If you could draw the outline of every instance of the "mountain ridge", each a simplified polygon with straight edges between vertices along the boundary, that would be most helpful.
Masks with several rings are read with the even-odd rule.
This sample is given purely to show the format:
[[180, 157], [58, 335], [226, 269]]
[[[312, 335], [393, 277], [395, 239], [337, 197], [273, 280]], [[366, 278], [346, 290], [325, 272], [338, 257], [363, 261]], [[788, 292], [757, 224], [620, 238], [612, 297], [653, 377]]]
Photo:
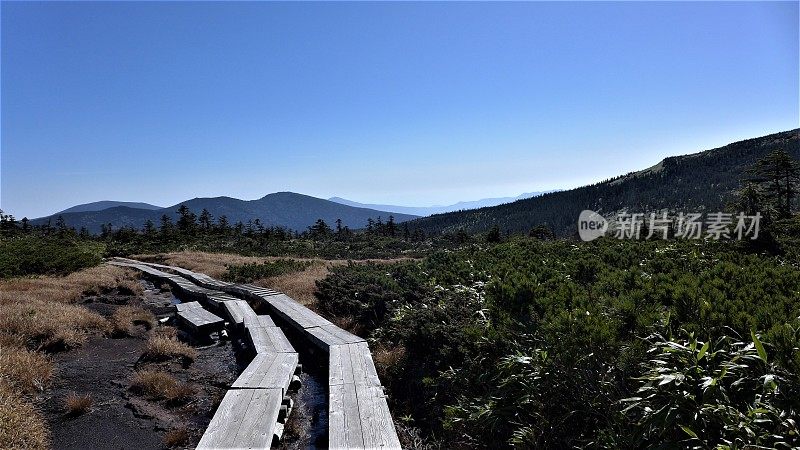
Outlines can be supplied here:
[[158, 226], [162, 216], [166, 214], [174, 221], [178, 218], [177, 210], [179, 206], [186, 205], [197, 216], [205, 208], [216, 218], [225, 215], [230, 224], [240, 221], [246, 223], [250, 220], [259, 219], [264, 226], [277, 226], [299, 231], [304, 230], [319, 219], [323, 219], [332, 226], [337, 219], [341, 219], [344, 226], [359, 228], [366, 226], [368, 219], [387, 218], [392, 215], [398, 223], [410, 220], [417, 216], [349, 206], [310, 196], [291, 192], [275, 192], [254, 200], [243, 200], [225, 196], [213, 197], [197, 197], [160, 209], [142, 209], [121, 205], [97, 211], [85, 211], [60, 213], [31, 220], [32, 225], [54, 224], [58, 217], [62, 217], [66, 225], [78, 229], [85, 227], [91, 233], [98, 233], [104, 225], [111, 223], [114, 228], [129, 227], [141, 229], [148, 219]]
[[420, 206], [405, 206], [381, 204], [362, 203], [339, 197], [332, 197], [327, 200], [351, 206], [362, 207], [419, 216], [425, 216], [468, 209], [475, 209], [483, 207], [494, 206], [540, 195], [551, 192], [555, 192], [555, 190], [524, 193], [515, 197], [504, 197], [486, 198], [469, 201], [462, 201], [448, 205]]
[[668, 157], [648, 168], [611, 178], [598, 183], [564, 191], [554, 192], [497, 206], [434, 215], [409, 221], [407, 226], [434, 234], [462, 230], [468, 233], [485, 232], [497, 225], [504, 232], [515, 233], [526, 232], [539, 225], [545, 225], [561, 237], [575, 234], [578, 214], [586, 208], [607, 215], [626, 209], [636, 212], [648, 213], [665, 209], [691, 212], [720, 211], [731, 201], [746, 175], [746, 170], [773, 150], [786, 149], [795, 159], [800, 159], [800, 128], [726, 144], [724, 146], [684, 155]]
[[164, 207], [153, 205], [148, 203], [140, 202], [112, 201], [114, 200], [102, 200], [100, 201], [90, 202], [73, 206], [61, 211], [52, 214], [52, 216], [56, 216], [60, 214], [83, 212], [87, 212], [100, 211], [114, 207], [123, 206], [133, 208], [151, 210], [161, 209]]

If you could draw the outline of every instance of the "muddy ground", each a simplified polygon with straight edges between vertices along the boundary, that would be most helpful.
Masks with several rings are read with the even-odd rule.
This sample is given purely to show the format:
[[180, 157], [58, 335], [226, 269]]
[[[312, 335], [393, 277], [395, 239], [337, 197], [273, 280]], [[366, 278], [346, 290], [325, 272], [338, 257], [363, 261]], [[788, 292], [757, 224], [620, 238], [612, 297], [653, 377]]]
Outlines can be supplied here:
[[[40, 407], [50, 426], [53, 447], [57, 449], [165, 449], [170, 438], [182, 435], [173, 445], [180, 448], [193, 448], [199, 440], [228, 388], [252, 357], [239, 340], [213, 335], [211, 340], [200, 341], [181, 331], [177, 337], [198, 349], [198, 358], [186, 368], [177, 362], [145, 363], [139, 360], [151, 331], [140, 326], [133, 336], [114, 338], [99, 335], [91, 337], [82, 347], [53, 355], [57, 370], [52, 386], [40, 399]], [[320, 382], [325, 376], [310, 360], [304, 363], [311, 371], [300, 375], [304, 385], [292, 395], [295, 407], [287, 423], [284, 438], [279, 448], [300, 449], [323, 447], [326, 442], [325, 430], [327, 423], [325, 385]], [[180, 301], [166, 288], [142, 281], [145, 291], [142, 297], [113, 293], [83, 298], [84, 306], [108, 318], [122, 305], [142, 306], [161, 318], [170, 317], [175, 309], [172, 305]], [[131, 380], [136, 371], [144, 368], [168, 372], [177, 379], [192, 386], [197, 393], [185, 404], [173, 405], [147, 398], [130, 390]], [[71, 393], [92, 395], [93, 404], [88, 412], [76, 417], [67, 416], [63, 400]], [[171, 321], [158, 326], [172, 326]]]

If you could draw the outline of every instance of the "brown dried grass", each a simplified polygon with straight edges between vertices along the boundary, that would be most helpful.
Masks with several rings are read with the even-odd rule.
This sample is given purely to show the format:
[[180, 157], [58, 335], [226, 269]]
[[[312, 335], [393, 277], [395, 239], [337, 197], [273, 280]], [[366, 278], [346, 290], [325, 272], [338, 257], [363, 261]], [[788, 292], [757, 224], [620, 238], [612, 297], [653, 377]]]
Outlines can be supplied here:
[[100, 315], [80, 306], [50, 301], [36, 300], [10, 302], [0, 305], [0, 334], [6, 334], [14, 337], [5, 339], [20, 341], [31, 347], [46, 350], [59, 350], [71, 348], [81, 345], [86, 341], [88, 333], [92, 331], [109, 331], [109, 323]]
[[74, 392], [67, 395], [64, 400], [65, 410], [68, 416], [75, 417], [87, 413], [93, 404], [93, 399], [90, 394], [80, 395]]
[[[49, 433], [46, 422], [26, 397], [44, 389], [53, 375], [53, 363], [44, 355], [26, 349], [57, 350], [74, 347], [86, 341], [88, 333], [95, 331], [107, 332], [111, 327], [103, 317], [83, 307], [72, 304], [85, 295], [101, 294], [117, 290], [125, 294], [141, 294], [142, 290], [135, 271], [111, 266], [99, 266], [75, 272], [66, 276], [45, 276], [0, 280], [0, 448], [49, 448]], [[73, 405], [76, 411], [87, 408], [85, 398], [75, 399]]]
[[63, 277], [51, 276], [24, 278], [14, 278], [0, 281], [0, 304], [24, 301], [41, 301], [67, 303], [73, 303], [79, 300], [82, 295], [89, 295], [106, 293], [116, 289], [126, 294], [138, 295], [142, 294], [143, 289], [138, 280], [136, 272], [130, 269], [106, 265], [81, 270]]
[[155, 400], [165, 399], [168, 403], [175, 404], [183, 404], [190, 400], [197, 391], [191, 386], [181, 382], [167, 372], [148, 370], [142, 370], [134, 375], [131, 381], [131, 389]]
[[398, 346], [393, 348], [379, 347], [373, 352], [373, 356], [377, 373], [378, 371], [379, 378], [385, 380], [390, 378], [389, 373], [400, 364], [404, 362], [406, 358], [406, 351], [404, 346]]
[[24, 394], [31, 394], [42, 391], [48, 386], [53, 375], [54, 369], [52, 361], [46, 356], [39, 353], [33, 352], [21, 347], [2, 346], [0, 350], [0, 382], [12, 388], [17, 392]]
[[254, 284], [280, 291], [302, 304], [308, 306], [312, 306], [317, 303], [314, 294], [316, 290], [316, 281], [323, 279], [329, 274], [329, 269], [332, 264], [327, 262], [315, 261], [312, 265], [300, 272], [290, 273], [264, 279], [256, 280]]
[[148, 341], [144, 352], [142, 356], [144, 360], [151, 361], [165, 361], [174, 358], [181, 358], [184, 364], [194, 361], [197, 356], [197, 350], [186, 344], [174, 338], [164, 336], [158, 333], [154, 333]]
[[188, 428], [184, 426], [180, 426], [170, 430], [166, 432], [163, 439], [164, 445], [168, 448], [182, 447], [186, 447], [189, 441], [190, 437], [190, 433]]
[[0, 343], [15, 343], [41, 349], [57, 350], [75, 347], [85, 342], [88, 333], [92, 331], [108, 331], [110, 327], [107, 321], [97, 314], [83, 307], [70, 304], [79, 300], [82, 296], [109, 292], [115, 289], [125, 293], [142, 294], [142, 288], [137, 280], [135, 272], [127, 269], [106, 265], [78, 271], [63, 277], [47, 276], [32, 278], [16, 278], [0, 281]]
[[43, 417], [31, 402], [22, 397], [15, 388], [0, 380], [0, 448], [7, 449], [48, 449], [50, 445], [47, 425]]
[[115, 311], [111, 319], [112, 331], [112, 335], [117, 336], [132, 336], [136, 334], [136, 326], [140, 325], [144, 326], [146, 330], [150, 330], [156, 326], [157, 322], [156, 318], [151, 312], [140, 307], [122, 306]]

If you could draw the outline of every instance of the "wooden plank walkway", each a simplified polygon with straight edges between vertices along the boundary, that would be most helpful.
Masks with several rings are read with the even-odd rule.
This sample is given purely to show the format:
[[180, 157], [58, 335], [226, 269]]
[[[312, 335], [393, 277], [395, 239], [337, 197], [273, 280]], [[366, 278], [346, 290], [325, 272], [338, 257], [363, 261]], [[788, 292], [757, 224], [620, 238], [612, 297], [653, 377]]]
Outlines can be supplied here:
[[[329, 448], [334, 449], [397, 449], [401, 448], [388, 406], [387, 400], [376, 371], [368, 345], [363, 339], [340, 328], [284, 294], [271, 289], [248, 285], [217, 282], [209, 277], [186, 270], [167, 266], [159, 266], [164, 269], [174, 271], [206, 288], [218, 289], [232, 295], [263, 304], [274, 314], [303, 335], [317, 348], [329, 355]], [[242, 317], [242, 322], [257, 356], [233, 385], [244, 390], [262, 386], [267, 389], [284, 390], [284, 384], [275, 380], [278, 373], [282, 381], [289, 370], [282, 367], [284, 361], [276, 349], [282, 346], [265, 330], [275, 325], [259, 317]], [[228, 305], [229, 299], [222, 304]]]
[[[269, 448], [277, 442], [282, 434], [284, 425], [290, 404], [284, 409], [283, 405], [289, 402], [286, 392], [300, 384], [297, 375], [299, 356], [286, 337], [269, 316], [257, 315], [248, 302], [211, 287], [230, 287], [229, 283], [217, 282], [209, 277], [199, 275], [183, 269], [160, 265], [156, 268], [151, 265], [130, 260], [116, 259], [111, 264], [139, 269], [151, 277], [166, 281], [182, 293], [202, 300], [221, 311], [228, 317], [234, 330], [244, 332], [256, 355], [232, 385], [214, 415], [197, 448], [207, 449], [230, 448]], [[225, 320], [207, 311], [198, 301], [176, 304], [178, 319], [199, 330], [212, 325], [222, 327]], [[189, 273], [192, 280], [202, 281], [205, 285], [199, 286], [189, 281]], [[158, 270], [159, 268], [179, 272], [180, 276]]]

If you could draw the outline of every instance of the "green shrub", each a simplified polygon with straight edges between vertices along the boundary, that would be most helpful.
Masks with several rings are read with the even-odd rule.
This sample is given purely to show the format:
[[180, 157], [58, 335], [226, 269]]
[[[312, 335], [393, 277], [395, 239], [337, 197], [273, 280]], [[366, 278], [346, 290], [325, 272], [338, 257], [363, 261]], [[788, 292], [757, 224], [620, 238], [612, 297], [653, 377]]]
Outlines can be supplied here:
[[649, 358], [643, 365], [644, 373], [638, 379], [641, 383], [634, 396], [620, 401], [625, 407], [622, 411], [627, 423], [631, 424], [628, 445], [651, 448], [678, 445], [684, 448], [798, 448], [800, 441], [798, 422], [798, 398], [800, 387], [787, 371], [769, 362], [765, 347], [753, 333], [751, 342], [745, 342], [726, 336], [713, 341], [700, 342], [692, 336], [676, 339], [669, 339], [657, 334], [650, 338], [653, 347], [648, 351]]
[[[329, 315], [350, 317], [367, 328], [369, 337], [379, 347], [404, 349], [405, 356], [383, 381], [390, 388], [393, 412], [407, 414], [428, 433], [453, 446], [558, 448], [643, 445], [657, 441], [673, 447], [699, 444], [687, 441], [683, 428], [661, 440], [638, 441], [629, 434], [641, 418], [614, 413], [621, 399], [634, 397], [652, 342], [642, 339], [657, 330], [665, 334], [685, 328], [703, 341], [717, 342], [727, 336], [749, 336], [750, 329], [763, 330], [770, 354], [770, 372], [797, 383], [800, 364], [800, 270], [783, 258], [756, 253], [741, 244], [696, 241], [665, 241], [637, 242], [606, 239], [585, 243], [513, 239], [487, 248], [472, 244], [457, 250], [435, 250], [422, 260], [388, 265], [352, 265], [334, 268], [329, 276], [317, 284], [320, 309]], [[800, 395], [788, 402], [771, 403], [780, 417], [793, 418], [800, 405]], [[755, 386], [764, 373], [744, 372], [740, 374]]]
[[80, 269], [97, 265], [101, 263], [105, 245], [96, 242], [74, 238], [64, 238], [28, 235], [0, 238], [0, 278], [19, 276], [51, 274], [66, 274]]
[[303, 271], [313, 263], [308, 261], [301, 261], [289, 259], [280, 259], [272, 262], [265, 262], [261, 264], [256, 263], [240, 265], [231, 265], [227, 267], [227, 271], [223, 278], [224, 280], [239, 283], [249, 283], [258, 279], [273, 277], [289, 273], [298, 272]]

